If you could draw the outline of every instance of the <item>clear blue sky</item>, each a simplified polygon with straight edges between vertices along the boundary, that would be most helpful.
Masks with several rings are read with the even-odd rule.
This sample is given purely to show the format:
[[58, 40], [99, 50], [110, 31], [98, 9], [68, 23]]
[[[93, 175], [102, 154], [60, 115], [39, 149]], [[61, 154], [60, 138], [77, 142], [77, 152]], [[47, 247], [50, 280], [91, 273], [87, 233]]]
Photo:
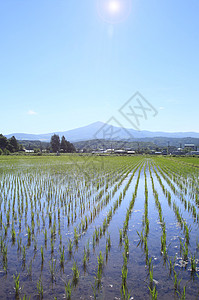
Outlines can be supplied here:
[[[103, 0], [0, 0], [0, 131], [4, 134], [17, 132], [36, 133], [43, 133], [68, 130], [89, 124], [96, 121], [107, 121], [111, 116], [115, 116], [124, 126], [130, 127], [117, 110], [129, 99], [131, 95], [138, 91], [158, 110], [157, 116], [141, 122], [141, 129], [156, 131], [199, 131], [199, 0], [193, 0], [188, 1], [182, 0], [110, 0], [109, 7], [103, 8]], [[126, 6], [123, 11], [119, 2], [123, 2]], [[129, 11], [129, 1], [131, 2], [131, 10]]]

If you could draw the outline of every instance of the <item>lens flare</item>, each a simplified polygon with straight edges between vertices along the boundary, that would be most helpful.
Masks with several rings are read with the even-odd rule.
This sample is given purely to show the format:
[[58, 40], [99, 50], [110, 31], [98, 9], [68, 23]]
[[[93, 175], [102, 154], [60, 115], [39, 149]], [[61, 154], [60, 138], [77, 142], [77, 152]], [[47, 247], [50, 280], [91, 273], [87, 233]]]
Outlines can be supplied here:
[[128, 17], [131, 11], [131, 1], [133, 0], [97, 0], [97, 5], [98, 13], [101, 19], [105, 22], [113, 24], [115, 23], [119, 23], [125, 21]]
[[111, 13], [118, 13], [120, 11], [121, 7], [120, 6], [120, 2], [118, 1], [110, 1], [108, 4], [108, 9], [109, 9]]

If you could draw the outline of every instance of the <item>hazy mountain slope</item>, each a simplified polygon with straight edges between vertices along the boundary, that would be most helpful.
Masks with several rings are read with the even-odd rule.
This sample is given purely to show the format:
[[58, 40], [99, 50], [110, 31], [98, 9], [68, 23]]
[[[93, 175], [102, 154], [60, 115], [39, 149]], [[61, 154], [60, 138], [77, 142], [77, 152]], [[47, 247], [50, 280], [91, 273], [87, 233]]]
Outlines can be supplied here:
[[18, 140], [33, 140], [50, 141], [51, 136], [55, 133], [60, 136], [64, 135], [66, 139], [72, 142], [79, 141], [97, 139], [125, 140], [131, 140], [145, 138], [163, 137], [164, 138], [184, 138], [188, 137], [193, 138], [199, 138], [199, 133], [193, 132], [178, 132], [172, 133], [156, 131], [158, 132], [152, 132], [144, 130], [143, 131], [139, 131], [132, 129], [127, 129], [114, 126], [106, 125], [108, 124], [100, 122], [96, 122], [89, 125], [82, 127], [66, 131], [60, 132], [56, 132], [44, 134], [37, 134], [15, 133], [6, 135], [7, 139], [14, 135]]

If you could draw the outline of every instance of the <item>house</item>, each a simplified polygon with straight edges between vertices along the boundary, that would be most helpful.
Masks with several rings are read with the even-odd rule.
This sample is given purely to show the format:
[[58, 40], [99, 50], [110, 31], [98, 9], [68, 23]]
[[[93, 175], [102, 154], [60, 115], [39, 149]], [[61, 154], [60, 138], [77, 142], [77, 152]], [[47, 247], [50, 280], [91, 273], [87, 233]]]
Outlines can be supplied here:
[[199, 155], [199, 151], [191, 151], [190, 154], [193, 155]]
[[117, 149], [119, 150], [115, 150], [114, 153], [117, 154], [121, 154], [119, 155], [123, 154], [126, 154], [127, 152], [128, 151], [121, 149]]
[[25, 149], [25, 153], [34, 153], [34, 150], [29, 150]]
[[184, 144], [184, 148], [191, 150], [195, 150], [195, 144]]
[[127, 151], [127, 154], [135, 154], [135, 151], [131, 150]]

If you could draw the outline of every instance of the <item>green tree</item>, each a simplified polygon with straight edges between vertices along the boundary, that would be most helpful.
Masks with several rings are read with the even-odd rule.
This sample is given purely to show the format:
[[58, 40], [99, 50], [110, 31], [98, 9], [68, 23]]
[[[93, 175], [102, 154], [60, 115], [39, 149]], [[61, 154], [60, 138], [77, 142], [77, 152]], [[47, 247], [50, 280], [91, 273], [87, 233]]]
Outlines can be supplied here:
[[68, 153], [72, 153], [76, 152], [76, 149], [73, 144], [68, 141], [67, 142], [67, 151]]
[[0, 147], [3, 151], [8, 145], [8, 141], [6, 137], [1, 134], [0, 135]]
[[56, 152], [60, 150], [60, 139], [58, 135], [54, 134], [51, 138], [51, 143], [50, 141], [51, 147], [53, 152]]
[[62, 152], [67, 153], [68, 148], [67, 143], [67, 142], [64, 136], [62, 136], [61, 141], [61, 143], [60, 148]]
[[15, 137], [13, 136], [8, 140], [8, 144], [7, 149], [11, 152], [18, 152], [19, 150], [19, 145]]

